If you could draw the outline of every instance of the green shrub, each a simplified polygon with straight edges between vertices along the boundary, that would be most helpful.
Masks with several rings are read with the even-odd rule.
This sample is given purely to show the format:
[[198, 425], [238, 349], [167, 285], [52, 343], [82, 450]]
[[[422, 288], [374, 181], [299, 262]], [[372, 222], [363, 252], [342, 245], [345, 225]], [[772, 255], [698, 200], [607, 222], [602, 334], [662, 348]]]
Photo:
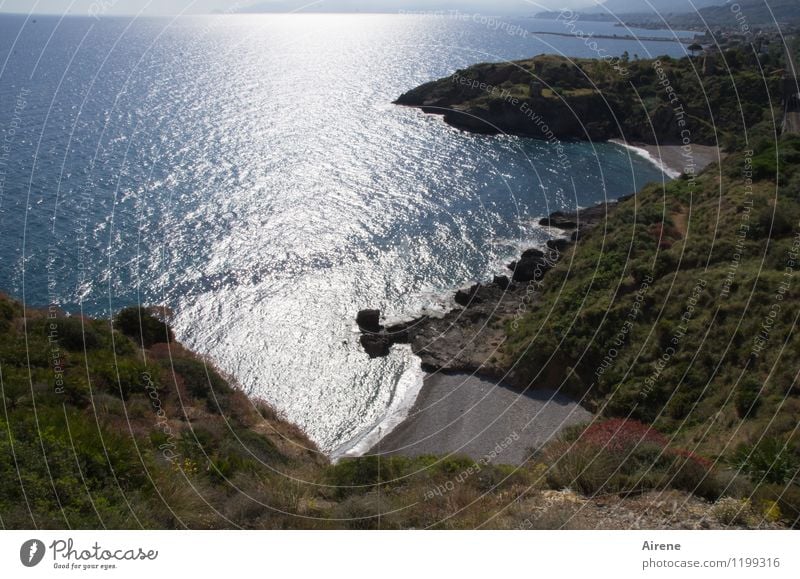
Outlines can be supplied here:
[[726, 526], [748, 526], [752, 524], [753, 514], [750, 501], [745, 499], [741, 500], [730, 497], [725, 497], [718, 500], [711, 508], [711, 513], [717, 521]]
[[328, 483], [335, 488], [335, 492], [340, 496], [345, 496], [355, 492], [362, 494], [373, 489], [378, 485], [382, 485], [401, 477], [405, 472], [410, 460], [403, 457], [389, 457], [367, 456], [358, 458], [342, 460], [328, 469], [327, 476]]
[[15, 311], [13, 305], [1, 296], [0, 297], [0, 332], [6, 332], [10, 328], [10, 324], [15, 315]]
[[129, 307], [120, 311], [114, 319], [114, 327], [147, 349], [154, 344], [174, 341], [174, 335], [169, 325], [153, 316], [145, 307]]
[[758, 211], [752, 230], [754, 238], [759, 239], [764, 239], [768, 237], [772, 239], [779, 239], [791, 235], [794, 230], [798, 215], [795, 201], [790, 204], [787, 201], [778, 201], [777, 206], [769, 205]]
[[[172, 370], [183, 378], [186, 388], [193, 397], [198, 398], [211, 398], [212, 391], [216, 397], [230, 393], [231, 389], [227, 382], [221, 378], [217, 372], [202, 361], [189, 358], [174, 358], [171, 363]], [[164, 363], [169, 370], [169, 360]]]
[[769, 505], [774, 503], [777, 507], [779, 516], [782, 521], [793, 528], [800, 528], [800, 487], [795, 481], [786, 485], [772, 484], [759, 485], [754, 494], [754, 499], [763, 504]]
[[783, 484], [793, 479], [800, 470], [800, 460], [794, 452], [780, 438], [769, 437], [763, 439], [755, 445], [742, 444], [737, 447], [732, 458], [735, 467], [748, 474], [753, 482], [759, 483]]
[[770, 147], [752, 158], [752, 165], [753, 179], [757, 181], [767, 179], [775, 179], [777, 175], [777, 159], [775, 147]]
[[48, 334], [52, 331], [61, 346], [69, 350], [79, 351], [95, 349], [101, 345], [101, 339], [100, 335], [93, 326], [92, 322], [73, 317], [64, 317], [47, 320], [46, 329]]
[[759, 396], [761, 387], [757, 381], [753, 380], [744, 379], [738, 389], [735, 398], [735, 407], [739, 418], [745, 418], [754, 416], [760, 404], [760, 400]]

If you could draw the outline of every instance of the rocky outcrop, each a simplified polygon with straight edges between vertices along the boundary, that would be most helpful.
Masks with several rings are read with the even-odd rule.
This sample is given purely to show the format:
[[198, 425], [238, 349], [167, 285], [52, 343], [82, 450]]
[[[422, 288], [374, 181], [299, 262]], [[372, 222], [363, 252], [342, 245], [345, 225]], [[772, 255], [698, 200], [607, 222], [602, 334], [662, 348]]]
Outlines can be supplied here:
[[559, 257], [559, 251], [554, 249], [549, 248], [546, 253], [534, 248], [525, 250], [518, 261], [514, 261], [508, 264], [508, 268], [514, 273], [512, 278], [514, 282], [527, 282], [540, 280], [548, 270], [552, 268], [557, 262]]
[[[458, 95], [446, 94], [437, 95], [437, 89], [429, 84], [420, 88], [434, 89], [434, 97], [418, 89], [402, 95], [394, 104], [417, 107], [429, 114], [441, 115], [447, 124], [465, 131], [481, 134], [510, 134], [532, 138], [547, 139], [552, 135], [560, 139], [577, 140], [605, 140], [624, 137], [615, 122], [613, 113], [604, 102], [603, 96], [598, 93], [565, 99], [541, 97], [527, 98], [517, 102], [495, 100], [474, 102], [460, 99]], [[543, 125], [537, 119], [547, 119]]]
[[[617, 200], [599, 204], [586, 208], [580, 208], [574, 211], [557, 211], [552, 213], [548, 216], [541, 219], [538, 223], [543, 226], [556, 228], [566, 231], [574, 231], [593, 227], [602, 222], [607, 218], [610, 208], [615, 206], [618, 202], [630, 199], [633, 195], [621, 196]], [[551, 241], [555, 244], [565, 241], [556, 239]]]
[[[479, 283], [456, 291], [454, 300], [458, 306], [441, 317], [422, 316], [407, 322], [384, 327], [380, 322], [380, 311], [372, 309], [361, 310], [356, 317], [362, 333], [360, 340], [365, 351], [372, 357], [386, 356], [394, 344], [410, 344], [414, 353], [421, 358], [423, 369], [427, 371], [443, 370], [477, 372], [484, 375], [503, 377], [513, 383], [513, 376], [508, 376], [499, 350], [506, 337], [505, 324], [515, 315], [533, 305], [527, 286], [543, 283], [549, 270], [553, 268], [573, 243], [570, 239], [556, 238], [548, 241], [545, 250], [534, 248], [526, 249], [519, 258], [508, 265], [513, 276], [496, 275], [491, 282]], [[556, 212], [540, 221], [544, 224], [577, 237], [578, 232], [585, 232], [603, 222], [616, 203], [610, 202], [572, 212]]]
[[357, 324], [362, 331], [374, 333], [382, 331], [382, 327], [380, 323], [380, 311], [375, 309], [367, 309], [359, 312], [356, 319]]
[[392, 345], [400, 343], [408, 343], [409, 339], [408, 328], [406, 324], [399, 324], [386, 328], [380, 324], [380, 310], [366, 309], [358, 313], [356, 320], [361, 331], [360, 342], [366, 353], [373, 358], [387, 356]]
[[[503, 276], [499, 276], [499, 283], [494, 281], [474, 285], [457, 293], [456, 300], [460, 306], [440, 317], [423, 316], [402, 324], [389, 326], [378, 336], [384, 336], [392, 343], [410, 343], [414, 353], [421, 358], [424, 371], [433, 371], [441, 369], [474, 371], [479, 370], [486, 375], [501, 372], [501, 367], [492, 365], [492, 359], [505, 338], [502, 320], [507, 319], [519, 306], [522, 286]], [[403, 336], [400, 341], [395, 336]]]
[[[614, 139], [651, 145], [679, 145], [683, 142], [681, 121], [658, 79], [651, 64], [645, 61], [625, 66], [631, 75], [623, 78], [615, 69], [598, 60], [572, 59], [550, 55], [541, 55], [534, 58], [515, 62], [478, 64], [456, 72], [450, 76], [424, 84], [401, 95], [394, 103], [418, 108], [427, 113], [441, 115], [446, 123], [466, 131], [484, 134], [508, 134], [552, 141], [556, 139], [603, 141]], [[684, 113], [700, 119], [707, 116], [707, 97], [691, 80], [691, 62], [671, 60], [658, 66], [672, 81], [678, 94], [683, 87], [691, 92], [686, 97]], [[693, 144], [716, 145], [719, 134], [704, 122], [692, 123]]]

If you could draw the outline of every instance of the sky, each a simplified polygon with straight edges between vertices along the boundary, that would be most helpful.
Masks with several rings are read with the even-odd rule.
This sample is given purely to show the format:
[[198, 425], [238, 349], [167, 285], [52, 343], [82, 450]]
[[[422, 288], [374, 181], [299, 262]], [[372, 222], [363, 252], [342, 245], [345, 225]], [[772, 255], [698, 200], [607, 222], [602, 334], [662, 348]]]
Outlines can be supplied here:
[[469, 10], [492, 14], [529, 14], [550, 9], [585, 7], [595, 4], [598, 0], [0, 0], [0, 12], [56, 14], [70, 13], [76, 15], [111, 15], [134, 14], [162, 15], [183, 13], [192, 14], [202, 14], [246, 11], [256, 5], [269, 11], [287, 12], [291, 10], [345, 12], [359, 11], [368, 12], [386, 12], [432, 10]]

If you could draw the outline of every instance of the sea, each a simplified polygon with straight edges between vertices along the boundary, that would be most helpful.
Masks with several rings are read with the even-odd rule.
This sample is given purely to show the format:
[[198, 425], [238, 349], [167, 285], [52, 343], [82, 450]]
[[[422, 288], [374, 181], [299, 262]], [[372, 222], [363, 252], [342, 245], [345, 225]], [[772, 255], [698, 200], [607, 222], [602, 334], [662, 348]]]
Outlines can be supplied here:
[[551, 52], [572, 57], [684, 55], [683, 31], [630, 30], [601, 23], [490, 17], [478, 14], [357, 14], [225, 15], [161, 18], [0, 15], [0, 290], [33, 307], [57, 306], [73, 314], [103, 317], [132, 304], [170, 307], [177, 338], [210, 360], [253, 397], [268, 401], [333, 458], [362, 452], [403, 417], [421, 383], [420, 363], [408, 348], [396, 347], [388, 357], [371, 360], [361, 349], [354, 320], [360, 308], [380, 308], [390, 320], [448, 310], [453, 290], [503, 271], [505, 263], [524, 248], [543, 243], [550, 234], [537, 225], [540, 216], [633, 193], [646, 183], [671, 178], [647, 159], [615, 144], [579, 142], [555, 143], [515, 137], [467, 134], [446, 125], [441, 118], [391, 104], [402, 92], [478, 62], [503, 62]]

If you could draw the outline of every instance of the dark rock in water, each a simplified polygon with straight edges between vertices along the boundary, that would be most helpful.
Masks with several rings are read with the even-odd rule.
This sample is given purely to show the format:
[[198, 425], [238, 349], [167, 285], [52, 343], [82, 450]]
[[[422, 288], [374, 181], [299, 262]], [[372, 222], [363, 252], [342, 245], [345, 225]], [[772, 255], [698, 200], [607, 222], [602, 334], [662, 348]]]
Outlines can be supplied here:
[[356, 319], [357, 324], [362, 331], [377, 333], [381, 331], [382, 327], [380, 324], [380, 310], [370, 309], [366, 309], [358, 312]]
[[534, 248], [529, 248], [522, 253], [520, 260], [521, 262], [539, 259], [545, 256], [544, 252]]
[[424, 317], [409, 323], [400, 323], [385, 328], [379, 324], [380, 310], [362, 310], [357, 317], [357, 322], [362, 332], [360, 342], [366, 353], [372, 358], [382, 357], [388, 355], [392, 345], [411, 342], [410, 330], [414, 323], [424, 320]]
[[511, 282], [508, 276], [503, 275], [501, 276], [495, 275], [493, 279], [493, 284], [497, 286], [502, 290], [506, 290], [510, 287]]
[[557, 211], [544, 218], [539, 221], [539, 225], [552, 227], [564, 230], [581, 230], [593, 227], [604, 221], [610, 209], [617, 204], [613, 200], [606, 203], [601, 203], [591, 207], [567, 212]]
[[558, 252], [559, 254], [562, 253], [571, 245], [570, 240], [562, 238], [552, 239], [547, 241], [547, 247], [552, 250]]
[[409, 323], [401, 323], [389, 326], [382, 332], [393, 345], [399, 343], [404, 344], [410, 342], [410, 327], [413, 325]]
[[365, 351], [369, 356], [371, 358], [383, 357], [389, 354], [391, 343], [385, 334], [379, 333], [366, 333], [361, 335], [360, 342]]
[[477, 297], [478, 293], [481, 288], [481, 284], [476, 284], [465, 290], [464, 289], [458, 290], [454, 298], [456, 303], [464, 307], [469, 306], [471, 302], [480, 300]]
[[550, 227], [567, 230], [576, 229], [578, 225], [576, 218], [576, 214], [567, 214], [561, 211], [557, 211], [540, 220], [539, 223], [542, 226]]
[[554, 266], [558, 258], [558, 252], [551, 250], [547, 256], [542, 251], [535, 249], [529, 249], [524, 252], [518, 261], [514, 263], [513, 274], [513, 281], [518, 282], [527, 282], [541, 279], [546, 272]]

